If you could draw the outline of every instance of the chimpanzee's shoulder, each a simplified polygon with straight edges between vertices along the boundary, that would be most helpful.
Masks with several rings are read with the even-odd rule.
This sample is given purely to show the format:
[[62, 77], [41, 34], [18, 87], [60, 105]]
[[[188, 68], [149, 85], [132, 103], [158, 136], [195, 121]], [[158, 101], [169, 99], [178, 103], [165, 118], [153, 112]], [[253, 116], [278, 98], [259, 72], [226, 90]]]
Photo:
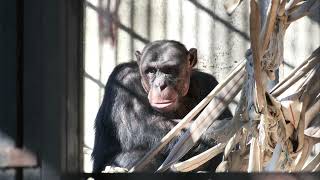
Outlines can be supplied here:
[[109, 80], [117, 80], [122, 81], [135, 78], [139, 78], [140, 77], [139, 68], [137, 62], [131, 61], [133, 62], [122, 63], [116, 66], [110, 75]]
[[199, 96], [205, 96], [210, 93], [213, 88], [218, 85], [218, 82], [214, 76], [208, 73], [206, 73], [196, 69], [197, 70], [193, 70], [190, 81], [190, 89], [192, 92], [190, 93], [194, 93], [198, 95]]
[[208, 73], [201, 71], [197, 69], [193, 70], [191, 77], [191, 82], [195, 82], [199, 84], [200, 85], [207, 85], [207, 86], [209, 85], [213, 87], [215, 87], [218, 83], [218, 82], [214, 76]]
[[119, 64], [115, 67], [112, 73], [113, 74], [119, 74], [126, 73], [135, 72], [139, 71], [139, 68], [137, 62], [133, 61], [132, 62], [128, 62]]

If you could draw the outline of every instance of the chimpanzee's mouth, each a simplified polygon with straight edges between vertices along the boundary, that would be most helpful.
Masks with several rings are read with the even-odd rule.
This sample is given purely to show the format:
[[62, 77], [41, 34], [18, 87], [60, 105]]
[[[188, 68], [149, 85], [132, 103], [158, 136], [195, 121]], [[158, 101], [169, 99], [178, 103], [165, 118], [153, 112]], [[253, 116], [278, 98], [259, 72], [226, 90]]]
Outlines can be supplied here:
[[153, 107], [160, 110], [171, 110], [174, 106], [175, 108], [176, 103], [176, 99], [172, 100], [166, 100], [158, 102], [155, 102], [151, 104], [152, 106]]

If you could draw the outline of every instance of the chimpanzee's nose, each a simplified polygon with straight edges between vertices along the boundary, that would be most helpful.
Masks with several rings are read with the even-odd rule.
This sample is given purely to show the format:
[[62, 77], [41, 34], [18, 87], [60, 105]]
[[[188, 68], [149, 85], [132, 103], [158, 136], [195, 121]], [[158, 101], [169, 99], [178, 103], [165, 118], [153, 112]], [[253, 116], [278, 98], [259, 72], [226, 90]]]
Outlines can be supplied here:
[[159, 86], [161, 91], [165, 89], [167, 87], [166, 83], [161, 83], [160, 86]]

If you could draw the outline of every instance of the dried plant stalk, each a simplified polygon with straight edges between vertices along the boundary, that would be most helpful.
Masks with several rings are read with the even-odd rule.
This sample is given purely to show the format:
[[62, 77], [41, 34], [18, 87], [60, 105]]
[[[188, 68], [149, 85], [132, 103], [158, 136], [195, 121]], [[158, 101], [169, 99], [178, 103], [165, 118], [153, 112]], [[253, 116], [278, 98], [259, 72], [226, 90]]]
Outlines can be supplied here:
[[320, 162], [320, 151], [302, 170], [303, 171], [307, 171], [311, 172], [312, 170], [316, 168], [316, 167]]
[[296, 9], [290, 14], [289, 14], [288, 18], [288, 22], [290, 23], [299, 19], [307, 15], [315, 9], [320, 6], [320, 4], [319, 0], [310, 0], [306, 1]]
[[304, 147], [299, 154], [295, 162], [294, 161], [293, 171], [300, 171], [305, 163], [307, 159], [307, 158], [310, 153], [312, 149], [313, 143], [311, 138], [306, 137], [304, 141]]
[[275, 146], [274, 151], [270, 160], [266, 166], [265, 171], [267, 171], [271, 172], [275, 171], [277, 166], [278, 166], [279, 162], [279, 160], [281, 153], [282, 150], [281, 145], [280, 143], [277, 143], [276, 148]]
[[301, 2], [303, 0], [290, 0], [287, 4], [285, 8], [286, 10], [290, 10], [289, 9], [294, 7], [297, 3]]
[[260, 150], [258, 142], [258, 139], [255, 137], [254, 136], [251, 140], [250, 150], [249, 157], [248, 168], [248, 172], [257, 172], [261, 171], [260, 154]]
[[[307, 111], [305, 115], [305, 127], [308, 127], [312, 120], [319, 114], [320, 110], [320, 94], [319, 94], [317, 98], [316, 96], [316, 100], [315, 102]], [[319, 91], [320, 92], [320, 88]]]
[[[274, 30], [275, 24], [276, 23], [277, 11], [279, 6], [280, 0], [274, 0], [272, 1], [271, 2], [271, 7], [266, 21], [261, 32], [260, 37], [260, 42], [262, 45], [260, 51], [263, 52], [266, 50], [270, 40], [271, 35]], [[256, 17], [254, 18], [258, 19], [261, 17]], [[250, 23], [251, 25], [251, 22]]]
[[312, 69], [315, 65], [320, 63], [320, 48], [319, 46], [312, 54], [312, 55], [297, 67], [293, 70], [291, 72], [288, 76], [276, 85], [270, 92], [273, 96], [278, 96], [284, 92], [286, 90], [292, 85], [295, 83]]
[[256, 91], [257, 97], [256, 102], [257, 100], [257, 107], [260, 113], [262, 111], [264, 103], [264, 91], [265, 93], [264, 86], [262, 80], [261, 69], [260, 56], [261, 58], [259, 45], [260, 43], [259, 39], [260, 29], [260, 17], [259, 8], [257, 3], [255, 0], [251, 0], [250, 7], [251, 7], [250, 20], [250, 35], [251, 45], [253, 60], [254, 72], [254, 76], [256, 87]]
[[180, 172], [188, 172], [193, 170], [197, 168], [205, 163], [222, 152], [226, 145], [226, 143], [220, 143], [215, 146], [198, 155], [191, 158], [185, 161], [172, 165], [171, 168], [173, 171]]

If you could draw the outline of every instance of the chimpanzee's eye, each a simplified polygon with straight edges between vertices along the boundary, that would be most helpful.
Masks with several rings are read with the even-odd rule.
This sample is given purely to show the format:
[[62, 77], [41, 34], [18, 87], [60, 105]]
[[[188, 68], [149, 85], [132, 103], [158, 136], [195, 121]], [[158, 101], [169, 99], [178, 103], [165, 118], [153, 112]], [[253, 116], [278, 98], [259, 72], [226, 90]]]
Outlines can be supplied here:
[[156, 73], [156, 69], [152, 67], [150, 67], [145, 70], [145, 74], [155, 74]]
[[178, 73], [178, 72], [177, 68], [173, 67], [166, 67], [161, 70], [161, 71], [166, 74], [170, 74], [173, 75]]

